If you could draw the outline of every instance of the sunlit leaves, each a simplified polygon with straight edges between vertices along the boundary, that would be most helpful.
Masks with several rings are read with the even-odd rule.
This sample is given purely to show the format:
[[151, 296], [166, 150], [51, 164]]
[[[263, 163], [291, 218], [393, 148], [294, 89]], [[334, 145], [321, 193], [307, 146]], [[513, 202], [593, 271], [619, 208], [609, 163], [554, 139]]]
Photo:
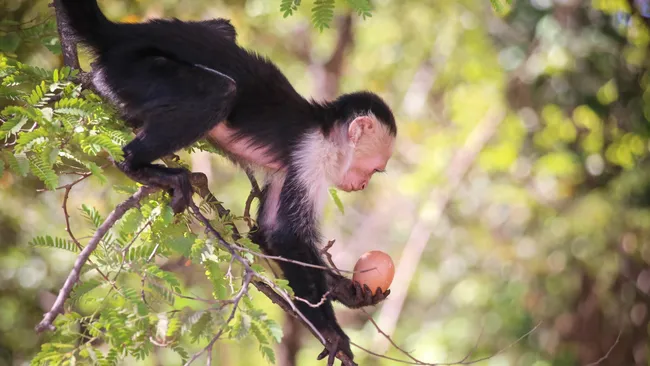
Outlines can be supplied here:
[[[336, 2], [333, 0], [316, 0], [311, 8], [312, 16], [312, 21], [315, 27], [322, 31], [325, 28], [329, 28], [329, 27], [334, 15], [334, 11]], [[357, 15], [365, 19], [372, 16], [372, 12], [373, 8], [369, 0], [347, 0], [347, 4], [357, 13]], [[301, 0], [281, 0], [280, 5], [280, 11], [285, 18], [294, 14], [300, 6], [302, 2]]]
[[298, 8], [301, 2], [301, 0], [282, 0], [280, 6], [280, 10], [283, 14], [284, 17], [287, 17], [293, 14]]
[[344, 207], [342, 201], [341, 201], [337, 191], [335, 188], [330, 188], [329, 191], [329, 193], [332, 199], [341, 213], [341, 214], [345, 214], [344, 209]]
[[364, 19], [372, 16], [371, 12], [372, 10], [372, 6], [369, 0], [347, 0], [350, 6], [356, 11], [358, 15], [363, 17]]
[[334, 0], [315, 0], [314, 5], [312, 9], [312, 20], [315, 27], [322, 31], [325, 28], [329, 28], [329, 25], [333, 18], [334, 12]]
[[56, 237], [46, 236], [38, 236], [34, 237], [30, 243], [30, 245], [42, 247], [57, 248], [63, 250], [69, 251], [75, 253], [79, 252], [79, 248], [75, 244], [69, 240]]
[[504, 16], [508, 14], [511, 10], [512, 8], [512, 4], [513, 0], [490, 0], [492, 6], [496, 13], [500, 16]]
[[43, 181], [48, 189], [53, 189], [57, 187], [58, 183], [58, 177], [55, 172], [51, 165], [44, 161], [39, 155], [33, 155], [29, 157], [30, 168], [33, 174], [37, 176], [41, 181]]

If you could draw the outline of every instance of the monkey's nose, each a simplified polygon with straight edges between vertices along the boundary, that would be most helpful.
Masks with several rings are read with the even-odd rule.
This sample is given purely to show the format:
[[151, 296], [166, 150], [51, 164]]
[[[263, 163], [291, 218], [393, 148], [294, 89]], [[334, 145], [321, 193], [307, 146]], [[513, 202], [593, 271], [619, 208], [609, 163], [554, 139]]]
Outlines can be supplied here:
[[364, 190], [367, 184], [365, 181], [363, 184], [362, 182], [361, 189], [362, 190]]

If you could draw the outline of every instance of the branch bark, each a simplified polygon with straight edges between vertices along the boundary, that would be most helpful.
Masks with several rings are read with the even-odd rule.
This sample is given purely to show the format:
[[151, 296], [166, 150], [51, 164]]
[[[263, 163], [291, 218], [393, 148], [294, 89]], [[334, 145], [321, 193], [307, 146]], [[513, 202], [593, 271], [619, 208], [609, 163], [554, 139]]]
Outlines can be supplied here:
[[53, 2], [50, 6], [54, 6], [57, 25], [57, 30], [61, 43], [64, 65], [77, 69], [80, 69], [80, 64], [78, 59], [77, 46], [73, 40], [73, 36], [69, 24], [69, 20], [63, 11], [62, 12], [61, 0], [53, 0]]

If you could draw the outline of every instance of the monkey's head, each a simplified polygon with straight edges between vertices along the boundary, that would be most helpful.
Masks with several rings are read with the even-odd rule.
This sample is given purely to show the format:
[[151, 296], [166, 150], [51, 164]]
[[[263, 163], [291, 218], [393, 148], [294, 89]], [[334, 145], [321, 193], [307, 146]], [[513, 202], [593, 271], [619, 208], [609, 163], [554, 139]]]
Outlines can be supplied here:
[[377, 95], [369, 92], [357, 92], [339, 97], [334, 103], [336, 107], [339, 120], [345, 122], [344, 126], [348, 129], [343, 129], [348, 145], [352, 150], [351, 155], [347, 157], [343, 170], [334, 183], [338, 189], [348, 192], [362, 190], [367, 186], [374, 173], [383, 172], [392, 154], [397, 130], [395, 120], [392, 112], [386, 103]]

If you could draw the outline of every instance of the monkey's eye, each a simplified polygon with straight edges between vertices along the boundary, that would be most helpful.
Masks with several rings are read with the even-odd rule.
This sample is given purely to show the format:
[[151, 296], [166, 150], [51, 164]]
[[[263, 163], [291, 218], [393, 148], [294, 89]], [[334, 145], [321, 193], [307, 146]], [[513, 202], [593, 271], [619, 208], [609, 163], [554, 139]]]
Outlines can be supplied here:
[[378, 169], [374, 169], [374, 172], [377, 173], [385, 173], [385, 170]]

